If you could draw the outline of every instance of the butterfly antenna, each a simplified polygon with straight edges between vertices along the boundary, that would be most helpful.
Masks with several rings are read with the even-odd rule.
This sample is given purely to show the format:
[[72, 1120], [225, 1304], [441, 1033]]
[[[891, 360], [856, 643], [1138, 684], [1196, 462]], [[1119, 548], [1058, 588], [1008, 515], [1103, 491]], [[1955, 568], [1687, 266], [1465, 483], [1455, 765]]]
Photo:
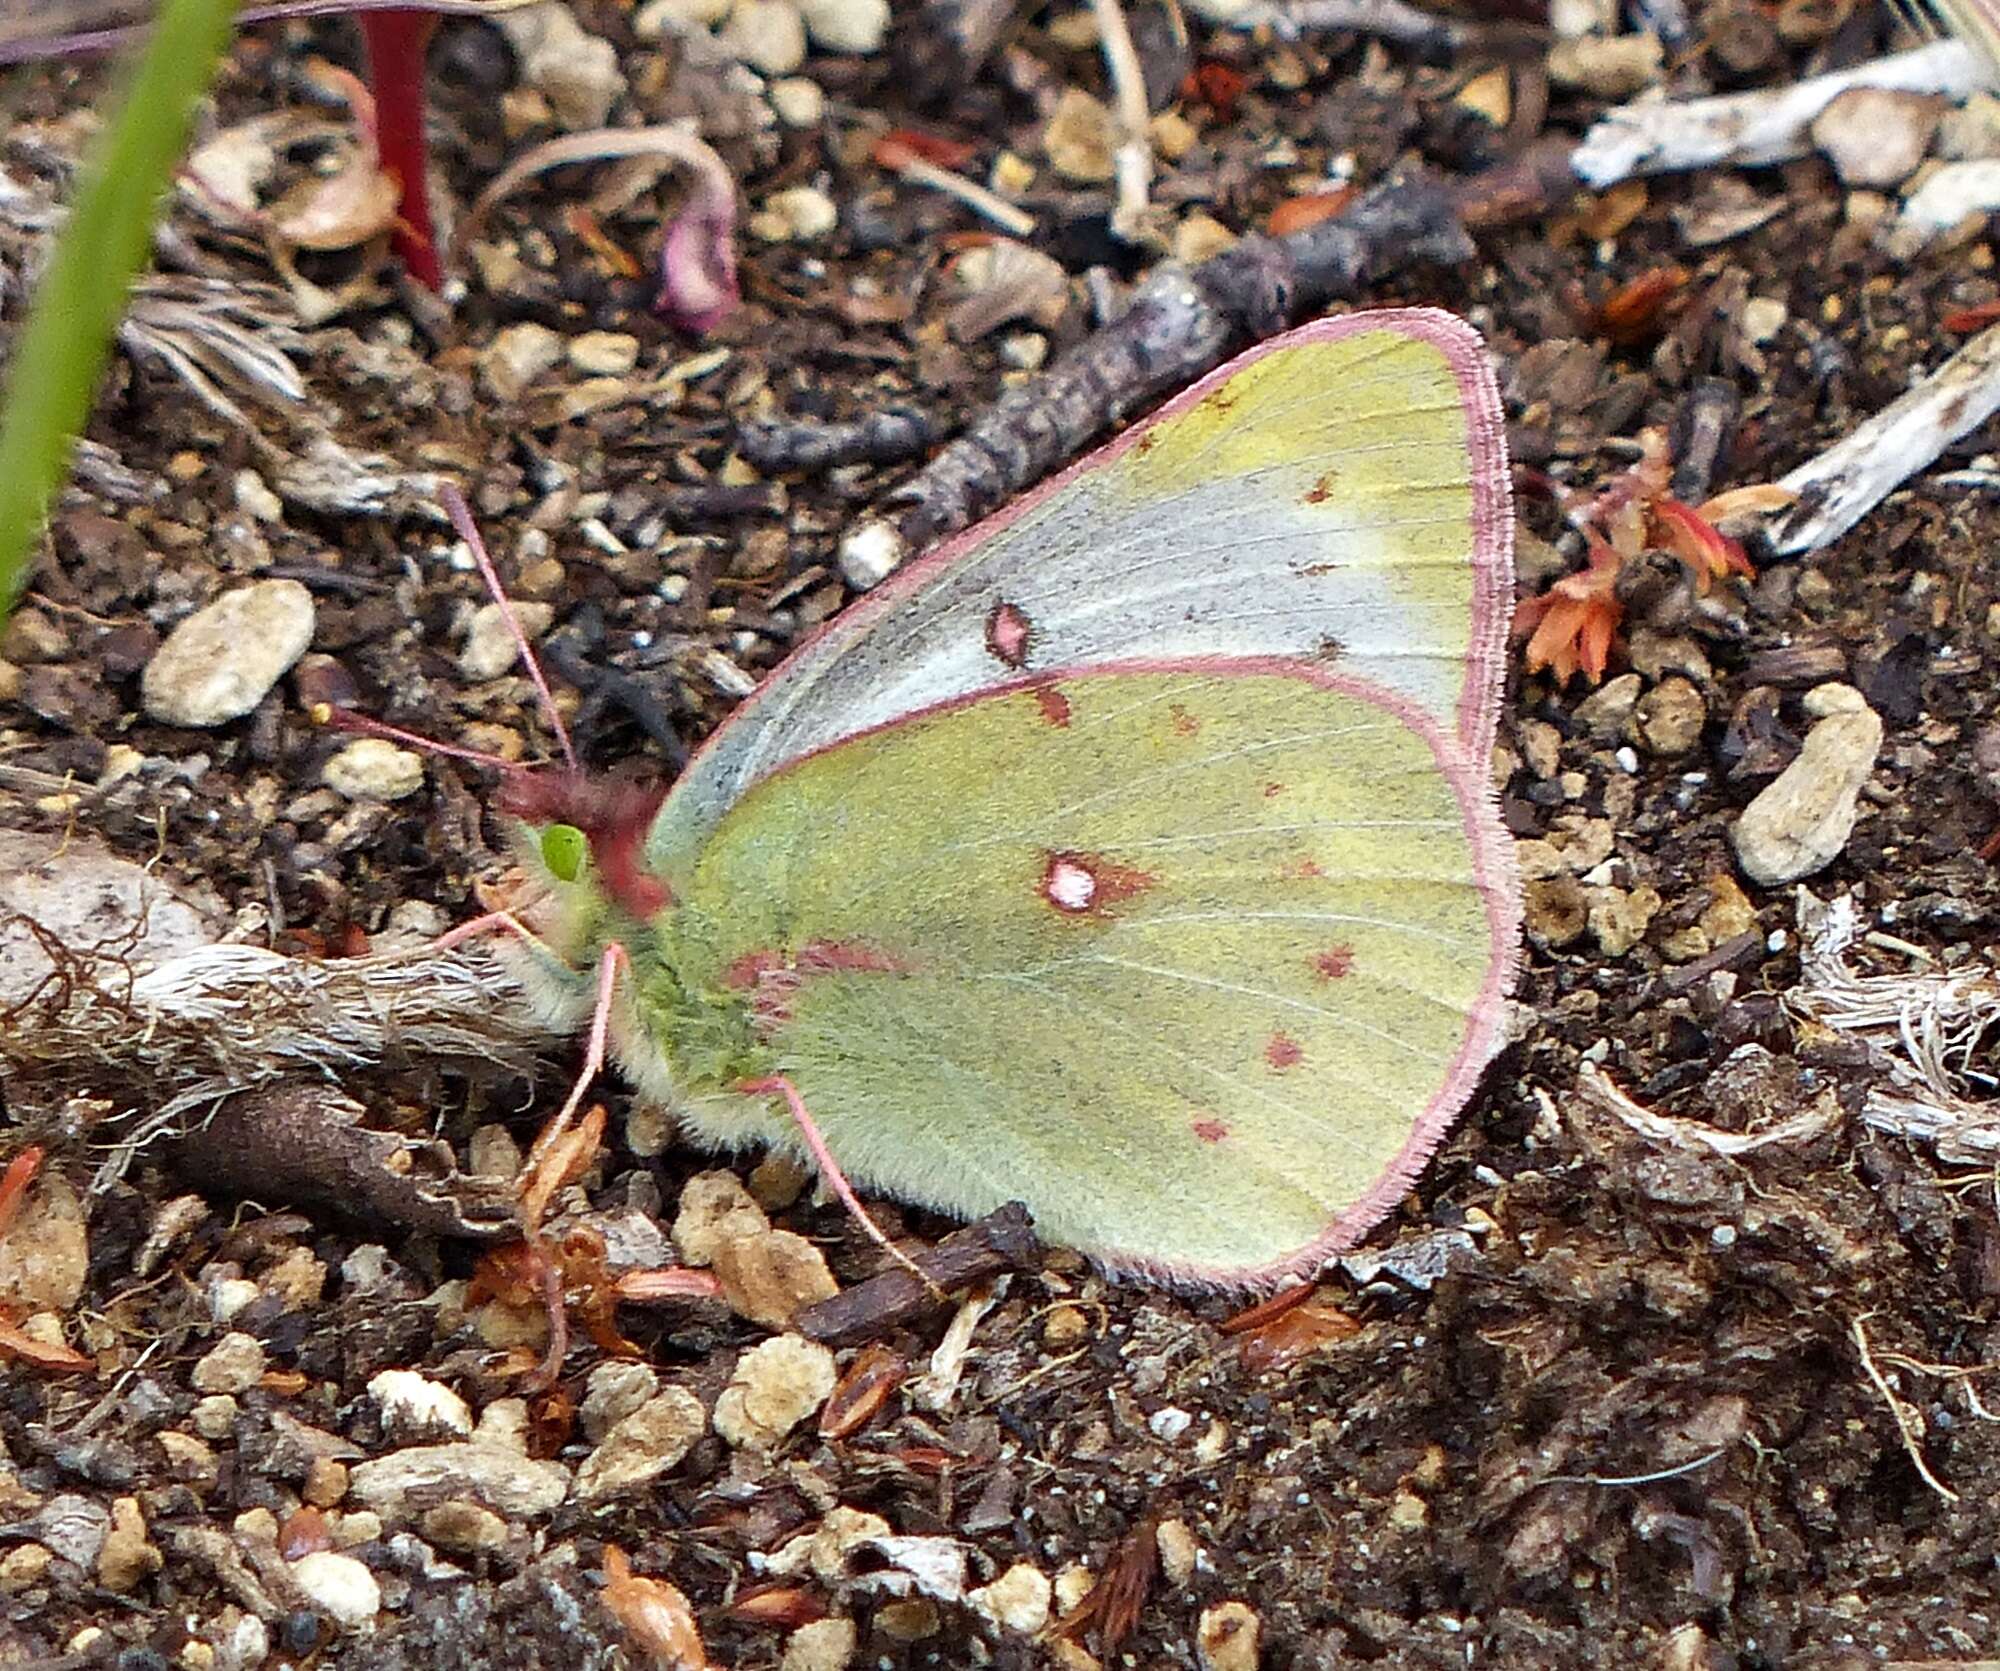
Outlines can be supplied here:
[[494, 566], [466, 502], [454, 484], [442, 483], [438, 495], [457, 535], [466, 542], [484, 582], [506, 622], [521, 658], [540, 696], [543, 711], [557, 739], [566, 763], [573, 773], [580, 770], [572, 743], [540, 664], [530, 644]]
[[520, 764], [497, 755], [450, 744], [415, 733], [349, 709], [322, 702], [313, 705], [309, 711], [314, 722], [332, 729], [392, 741], [425, 753], [460, 759], [494, 768], [504, 773], [522, 772]]

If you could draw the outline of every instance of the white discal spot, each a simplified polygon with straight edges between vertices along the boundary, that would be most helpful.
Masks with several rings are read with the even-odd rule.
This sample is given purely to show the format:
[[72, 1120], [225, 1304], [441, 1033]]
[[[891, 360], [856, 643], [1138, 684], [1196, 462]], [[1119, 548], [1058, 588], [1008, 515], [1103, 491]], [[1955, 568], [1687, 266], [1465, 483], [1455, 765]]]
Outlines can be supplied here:
[[1097, 890], [1097, 879], [1090, 870], [1072, 860], [1058, 857], [1051, 862], [1045, 877], [1044, 890], [1051, 903], [1061, 910], [1081, 913], [1090, 908]]

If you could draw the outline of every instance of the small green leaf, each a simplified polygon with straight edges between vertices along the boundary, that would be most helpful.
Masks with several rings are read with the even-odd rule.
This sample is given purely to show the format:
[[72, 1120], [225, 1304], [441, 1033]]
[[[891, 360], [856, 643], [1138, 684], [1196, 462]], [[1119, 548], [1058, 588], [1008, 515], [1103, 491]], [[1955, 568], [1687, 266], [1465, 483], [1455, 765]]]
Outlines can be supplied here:
[[565, 824], [553, 824], [543, 830], [540, 843], [543, 863], [558, 880], [568, 883], [577, 881], [582, 875], [590, 857], [590, 846], [587, 836], [576, 826]]
[[157, 205], [183, 149], [192, 117], [232, 31], [236, 0], [166, 0], [117, 114], [93, 148], [80, 192], [39, 285], [32, 311], [14, 350], [0, 422], [0, 625], [24, 586], [49, 506], [67, 473], [76, 438], [87, 418], [132, 281], [147, 258]]

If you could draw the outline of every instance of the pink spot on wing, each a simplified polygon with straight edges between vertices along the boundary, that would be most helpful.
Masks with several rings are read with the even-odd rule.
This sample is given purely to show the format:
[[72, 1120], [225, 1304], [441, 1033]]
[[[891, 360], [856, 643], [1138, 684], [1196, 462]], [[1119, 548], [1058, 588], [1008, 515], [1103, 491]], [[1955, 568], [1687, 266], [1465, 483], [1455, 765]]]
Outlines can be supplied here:
[[1018, 669], [1026, 665], [1033, 635], [1032, 624], [1028, 616], [1015, 604], [1004, 601], [995, 605], [986, 622], [985, 639], [987, 650], [1006, 666]]
[[1070, 700], [1054, 685], [1037, 685], [1032, 693], [1044, 720], [1053, 727], [1067, 728], [1071, 721], [1072, 713]]
[[908, 966], [876, 949], [852, 943], [820, 940], [808, 942], [792, 957], [765, 948], [738, 956], [722, 973], [724, 987], [749, 993], [753, 1022], [760, 1033], [768, 1035], [792, 1020], [792, 1000], [805, 983], [816, 976], [846, 973], [896, 974], [909, 972]]
[[1274, 1070], [1283, 1071], [1298, 1066], [1304, 1060], [1304, 1050], [1298, 1042], [1282, 1032], [1272, 1034], [1266, 1045], [1264, 1053], [1266, 1061]]
[[1070, 851], [1049, 853], [1039, 890], [1048, 903], [1064, 916], [1110, 916], [1110, 907], [1147, 891], [1157, 883], [1157, 877], [1131, 867], [1119, 865], [1094, 854]]
[[1264, 798], [1275, 798], [1285, 791], [1285, 785], [1274, 781], [1266, 783], [1263, 787]]
[[1351, 972], [1354, 964], [1354, 952], [1350, 945], [1341, 944], [1318, 953], [1314, 960], [1315, 973], [1323, 980], [1337, 980], [1345, 977]]
[[1176, 703], [1170, 705], [1169, 711], [1172, 728], [1177, 735], [1191, 737], [1197, 734], [1201, 728], [1200, 720], [1188, 712], [1182, 704]]
[[1191, 1127], [1195, 1136], [1207, 1143], [1219, 1143], [1230, 1135], [1230, 1128], [1221, 1120], [1213, 1118], [1201, 1118], [1193, 1121]]
[[1325, 874], [1315, 860], [1309, 856], [1302, 856], [1281, 866], [1278, 875], [1281, 881], [1303, 881], [1321, 878]]

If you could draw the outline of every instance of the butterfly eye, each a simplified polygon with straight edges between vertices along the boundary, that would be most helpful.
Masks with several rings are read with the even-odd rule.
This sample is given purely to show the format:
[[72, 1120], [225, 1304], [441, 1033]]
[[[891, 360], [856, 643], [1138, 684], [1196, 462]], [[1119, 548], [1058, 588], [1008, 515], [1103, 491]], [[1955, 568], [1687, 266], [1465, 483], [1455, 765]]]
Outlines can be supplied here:
[[575, 882], [582, 874], [590, 855], [588, 838], [579, 827], [566, 824], [553, 824], [542, 830], [540, 845], [542, 860], [550, 872], [561, 882]]

